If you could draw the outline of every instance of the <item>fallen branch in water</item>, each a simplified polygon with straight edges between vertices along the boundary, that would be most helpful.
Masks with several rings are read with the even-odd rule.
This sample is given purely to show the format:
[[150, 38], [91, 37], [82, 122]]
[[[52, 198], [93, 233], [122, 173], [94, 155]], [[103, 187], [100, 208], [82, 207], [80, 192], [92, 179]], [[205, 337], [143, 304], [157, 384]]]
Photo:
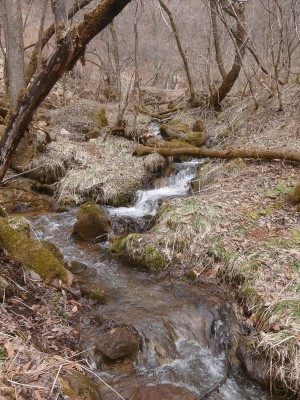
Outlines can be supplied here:
[[214, 158], [229, 159], [241, 158], [269, 160], [277, 160], [275, 159], [291, 161], [300, 162], [300, 152], [256, 149], [226, 149], [222, 150], [203, 147], [196, 148], [162, 148], [139, 145], [137, 145], [134, 151], [133, 155], [140, 156], [147, 155], [153, 153], [157, 153], [167, 157], [172, 156], [185, 156]]

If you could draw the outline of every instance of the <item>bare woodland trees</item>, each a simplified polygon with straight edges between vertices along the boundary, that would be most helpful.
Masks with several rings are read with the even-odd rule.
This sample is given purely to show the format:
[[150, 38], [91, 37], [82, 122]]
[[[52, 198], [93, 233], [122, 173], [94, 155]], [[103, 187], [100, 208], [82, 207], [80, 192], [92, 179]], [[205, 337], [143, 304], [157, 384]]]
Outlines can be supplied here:
[[[232, 2], [229, 0], [210, 0], [211, 9], [212, 29], [214, 38], [214, 42], [216, 54], [216, 59], [222, 78], [222, 82], [220, 86], [214, 90], [210, 99], [210, 103], [215, 110], [220, 110], [222, 102], [228, 94], [238, 77], [242, 67], [243, 59], [245, 55], [247, 35], [246, 36], [245, 17], [245, 6], [244, 2]], [[235, 48], [235, 54], [233, 63], [230, 71], [226, 73], [222, 59], [221, 50], [217, 30], [216, 14], [218, 14], [222, 22], [227, 26], [225, 15], [226, 14], [235, 20], [236, 24], [235, 30], [230, 30], [230, 35], [233, 36]]]
[[26, 90], [20, 93], [18, 104], [11, 115], [5, 132], [0, 142], [0, 181], [2, 181], [11, 162], [13, 155], [31, 120], [34, 112], [50, 91], [53, 86], [64, 73], [72, 68], [79, 59], [84, 55], [85, 49], [90, 40], [108, 25], [123, 9], [132, 0], [104, 0], [89, 12], [85, 14], [83, 20], [72, 27], [60, 37], [56, 49], [40, 72]]

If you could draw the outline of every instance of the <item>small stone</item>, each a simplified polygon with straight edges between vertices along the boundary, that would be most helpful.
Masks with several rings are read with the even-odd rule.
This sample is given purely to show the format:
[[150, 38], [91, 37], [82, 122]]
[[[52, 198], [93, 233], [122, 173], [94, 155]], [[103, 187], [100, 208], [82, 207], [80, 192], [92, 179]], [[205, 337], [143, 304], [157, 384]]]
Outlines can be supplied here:
[[130, 398], [130, 400], [184, 400], [196, 400], [196, 395], [193, 393], [182, 387], [176, 386], [169, 384], [161, 384], [153, 386], [145, 386], [137, 389]]
[[110, 330], [100, 337], [96, 345], [96, 349], [104, 356], [110, 359], [115, 360], [120, 358], [129, 357], [135, 355], [139, 350], [139, 344], [134, 334], [127, 329], [123, 327], [118, 327]]

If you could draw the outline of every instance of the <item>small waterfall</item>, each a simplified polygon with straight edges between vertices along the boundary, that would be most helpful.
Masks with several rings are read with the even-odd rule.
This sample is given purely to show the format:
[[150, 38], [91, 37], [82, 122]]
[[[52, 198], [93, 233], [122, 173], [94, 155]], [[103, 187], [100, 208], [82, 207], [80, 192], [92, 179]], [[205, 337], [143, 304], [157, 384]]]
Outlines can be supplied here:
[[178, 172], [166, 179], [166, 186], [157, 189], [147, 190], [141, 190], [137, 192], [137, 199], [135, 203], [132, 207], [128, 207], [108, 208], [109, 213], [116, 216], [123, 217], [140, 218], [148, 215], [153, 216], [155, 215], [160, 202], [174, 196], [183, 196], [188, 194], [190, 189], [190, 183], [196, 173], [197, 167], [200, 161], [196, 160], [180, 163], [174, 163], [173, 165]]

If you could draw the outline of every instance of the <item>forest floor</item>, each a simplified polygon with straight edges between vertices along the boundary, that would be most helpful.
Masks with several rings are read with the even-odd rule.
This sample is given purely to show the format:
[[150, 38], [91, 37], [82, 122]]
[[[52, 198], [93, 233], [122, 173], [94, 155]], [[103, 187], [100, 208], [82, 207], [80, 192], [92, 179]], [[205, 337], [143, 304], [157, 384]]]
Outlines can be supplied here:
[[[256, 350], [261, 350], [270, 362], [269, 374], [286, 388], [300, 393], [300, 227], [299, 210], [287, 201], [289, 194], [299, 180], [299, 165], [283, 161], [239, 160], [226, 161], [208, 161], [198, 174], [193, 183], [194, 194], [187, 198], [171, 199], [161, 208], [154, 229], [141, 235], [143, 243], [151, 243], [168, 259], [170, 272], [179, 277], [192, 273], [193, 278], [199, 281], [212, 279], [226, 282], [236, 290], [240, 314], [252, 335]], [[40, 281], [26, 275], [22, 267], [12, 261], [3, 252], [0, 256], [0, 274], [13, 282], [17, 289], [14, 296], [1, 299], [0, 312], [1, 323], [0, 336], [0, 400], [19, 399], [34, 399], [59, 398], [66, 390], [68, 373], [84, 372], [85, 358], [80, 354], [78, 325], [89, 305], [84, 299], [76, 300], [67, 292], [46, 286]], [[223, 113], [216, 114], [199, 109], [182, 111], [174, 117], [190, 124], [200, 117], [205, 121], [210, 144], [219, 148], [257, 148], [300, 151], [299, 106], [300, 85], [287, 85], [283, 90], [284, 110], [279, 112], [276, 98], [263, 95], [260, 100], [260, 107], [256, 110], [252, 99], [230, 98]], [[142, 163], [130, 155], [135, 143], [126, 144], [126, 139], [115, 138], [123, 149], [119, 156], [123, 177], [132, 173], [133, 164], [139, 173]], [[80, 145], [72, 143], [71, 157], [82, 168], [82, 160], [88, 165], [89, 161], [82, 152], [73, 150]], [[94, 150], [95, 165], [100, 162], [93, 143], [84, 145], [90, 154]], [[146, 179], [143, 171], [139, 188]], [[105, 146], [113, 147], [110, 138]], [[124, 151], [130, 156], [125, 160]], [[117, 168], [112, 174], [120, 174]], [[108, 165], [104, 164], [103, 175]]]

